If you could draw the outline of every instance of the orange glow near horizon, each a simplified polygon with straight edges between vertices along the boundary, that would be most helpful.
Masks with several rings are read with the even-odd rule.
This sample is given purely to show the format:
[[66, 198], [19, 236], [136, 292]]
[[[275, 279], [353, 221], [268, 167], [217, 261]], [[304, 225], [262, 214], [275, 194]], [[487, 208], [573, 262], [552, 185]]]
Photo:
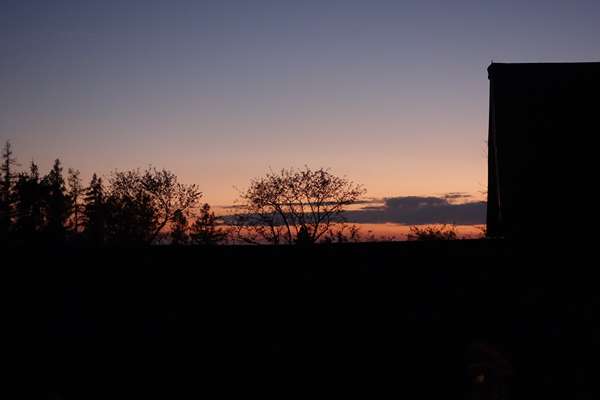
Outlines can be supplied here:
[[[334, 174], [343, 176], [367, 188], [367, 198], [381, 198], [399, 196], [437, 196], [452, 192], [464, 192], [481, 199], [487, 179], [486, 162], [484, 150], [484, 128], [469, 126], [472, 137], [480, 137], [468, 143], [453, 143], [458, 134], [452, 134], [448, 126], [436, 146], [431, 146], [416, 135], [407, 140], [403, 135], [393, 133], [407, 130], [395, 124], [388, 126], [364, 127], [364, 132], [374, 131], [391, 138], [383, 147], [376, 134], [361, 134], [362, 130], [355, 122], [360, 119], [355, 116], [338, 123], [337, 129], [326, 134], [318, 129], [312, 135], [289, 126], [285, 136], [290, 139], [273, 141], [263, 135], [249, 136], [236, 142], [225, 134], [212, 137], [211, 143], [202, 143], [202, 138], [171, 130], [172, 143], [161, 146], [162, 139], [150, 137], [138, 143], [127, 139], [127, 134], [118, 140], [100, 136], [70, 140], [69, 146], [62, 145], [60, 140], [48, 137], [38, 142], [32, 142], [21, 138], [11, 139], [15, 153], [23, 170], [32, 159], [38, 163], [42, 172], [49, 171], [54, 158], [60, 158], [65, 168], [71, 167], [80, 170], [82, 178], [87, 182], [94, 171], [105, 178], [114, 170], [141, 168], [151, 165], [173, 171], [182, 183], [196, 183], [204, 195], [202, 200], [214, 206], [232, 205], [239, 197], [238, 189], [243, 190], [252, 178], [260, 177], [270, 170], [293, 167], [330, 168]], [[319, 146], [322, 136], [329, 138], [325, 146]], [[345, 142], [336, 139], [344, 136], [351, 139]], [[280, 130], [276, 127], [271, 127], [273, 134]], [[466, 129], [454, 128], [464, 134]], [[422, 125], [427, 126], [425, 117]]]
[[[378, 240], [407, 240], [407, 236], [410, 232], [410, 225], [399, 224], [395, 223], [382, 223], [380, 224], [356, 224], [356, 226], [360, 228], [360, 234], [363, 239], [367, 239], [371, 236]], [[471, 239], [483, 237], [482, 225], [457, 225], [455, 228], [457, 235], [459, 239]], [[424, 224], [415, 226], [421, 227], [432, 226], [434, 225], [439, 226], [439, 224]]]

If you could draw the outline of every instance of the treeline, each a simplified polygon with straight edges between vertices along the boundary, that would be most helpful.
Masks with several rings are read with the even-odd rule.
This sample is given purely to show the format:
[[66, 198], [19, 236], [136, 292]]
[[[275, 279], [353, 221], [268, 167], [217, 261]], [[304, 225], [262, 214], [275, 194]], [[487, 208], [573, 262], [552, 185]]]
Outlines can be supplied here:
[[97, 246], [110, 245], [136, 246], [161, 243], [182, 244], [216, 244], [225, 241], [228, 233], [217, 224], [217, 220], [209, 205], [200, 203], [202, 195], [197, 186], [179, 183], [176, 176], [168, 170], [152, 168], [112, 172], [106, 181], [94, 174], [89, 183], [83, 184], [79, 171], [69, 168], [66, 172], [58, 158], [49, 172], [43, 175], [33, 161], [25, 171], [16, 171], [17, 164], [10, 143], [6, 142], [2, 150], [0, 197], [0, 242], [14, 245], [25, 244], [76, 244]]
[[[17, 164], [9, 141], [2, 149], [0, 173], [0, 242], [14, 244], [69, 244], [99, 246], [137, 246], [157, 244], [190, 245], [211, 245], [225, 243], [306, 245], [377, 240], [373, 235], [362, 237], [357, 226], [346, 223], [345, 214], [348, 207], [360, 201], [367, 191], [361, 185], [333, 174], [327, 169], [294, 168], [271, 171], [261, 177], [251, 180], [247, 189], [241, 192], [236, 206], [229, 215], [217, 218], [209, 205], [201, 202], [202, 193], [196, 185], [181, 184], [170, 170], [152, 168], [112, 172], [105, 181], [95, 173], [86, 185], [81, 181], [79, 170], [69, 169], [65, 172], [58, 158], [49, 172], [43, 176], [33, 161], [25, 171], [16, 171]], [[426, 228], [412, 227], [408, 240], [453, 240], [458, 238], [454, 226], [440, 225]]]

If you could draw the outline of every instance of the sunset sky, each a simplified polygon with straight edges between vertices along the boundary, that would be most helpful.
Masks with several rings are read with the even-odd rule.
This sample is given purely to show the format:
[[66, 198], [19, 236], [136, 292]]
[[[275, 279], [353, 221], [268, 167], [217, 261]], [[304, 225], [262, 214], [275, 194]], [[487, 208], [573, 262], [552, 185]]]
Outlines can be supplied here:
[[3, 0], [0, 10], [0, 140], [11, 140], [18, 160], [24, 166], [33, 159], [46, 171], [57, 156], [68, 167], [78, 168], [86, 180], [95, 171], [106, 176], [111, 170], [154, 165], [172, 170], [185, 183], [197, 183], [211, 204], [230, 205], [250, 179], [272, 169], [295, 166], [330, 167], [333, 172], [365, 185], [370, 197], [441, 195], [450, 192], [476, 193], [485, 190], [488, 95], [487, 66], [492, 62], [600, 61], [600, 1], [427, 1], [340, 0], [204, 1], [148, 0], [58, 1]]

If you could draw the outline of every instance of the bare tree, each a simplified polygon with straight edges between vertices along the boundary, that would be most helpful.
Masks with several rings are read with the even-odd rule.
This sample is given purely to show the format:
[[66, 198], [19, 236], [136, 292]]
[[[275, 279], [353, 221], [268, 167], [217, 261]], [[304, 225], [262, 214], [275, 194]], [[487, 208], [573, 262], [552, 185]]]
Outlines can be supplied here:
[[195, 185], [187, 185], [179, 183], [175, 174], [165, 169], [148, 168], [144, 171], [134, 170], [113, 173], [109, 181], [110, 185], [107, 204], [108, 218], [107, 223], [108, 233], [115, 235], [118, 242], [136, 241], [149, 244], [155, 242], [159, 235], [168, 224], [175, 222], [176, 217], [195, 207], [202, 194]]
[[196, 185], [187, 185], [179, 183], [175, 174], [165, 169], [159, 170], [152, 168], [146, 170], [141, 177], [140, 183], [143, 188], [151, 197], [157, 211], [156, 219], [157, 225], [155, 230], [152, 235], [151, 242], [155, 240], [161, 230], [179, 214], [184, 213], [196, 206], [198, 201], [202, 196]]
[[365, 192], [363, 187], [344, 178], [336, 176], [323, 168], [315, 170], [306, 167], [302, 169], [282, 169], [279, 173], [269, 172], [264, 177], [252, 180], [248, 189], [241, 193], [241, 205], [234, 221], [240, 240], [251, 243], [291, 244], [296, 243], [312, 244], [318, 242], [334, 229], [344, 224], [343, 213], [346, 207], [356, 202]]

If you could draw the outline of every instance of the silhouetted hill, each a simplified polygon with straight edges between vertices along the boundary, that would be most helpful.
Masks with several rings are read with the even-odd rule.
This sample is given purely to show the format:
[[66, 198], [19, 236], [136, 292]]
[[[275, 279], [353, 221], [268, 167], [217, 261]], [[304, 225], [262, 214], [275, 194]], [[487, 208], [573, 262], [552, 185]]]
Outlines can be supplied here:
[[488, 367], [484, 382], [475, 383], [467, 368], [483, 368], [477, 358], [490, 357], [477, 346], [492, 349], [509, 367], [513, 377], [502, 378], [514, 399], [549, 398], [590, 398], [600, 335], [598, 315], [600, 300], [592, 272], [554, 248], [553, 266], [534, 249], [503, 241], [477, 240], [467, 241], [344, 244], [309, 247], [279, 246], [155, 247], [136, 249], [53, 248], [35, 252], [12, 249], [18, 263], [6, 266], [9, 296], [21, 363], [37, 373], [28, 375], [43, 391], [65, 399], [157, 396], [175, 398], [214, 393], [223, 398], [236, 393], [283, 397], [291, 395], [320, 396], [366, 395], [417, 396], [421, 398], [476, 398], [477, 387], [488, 384], [502, 367]]

